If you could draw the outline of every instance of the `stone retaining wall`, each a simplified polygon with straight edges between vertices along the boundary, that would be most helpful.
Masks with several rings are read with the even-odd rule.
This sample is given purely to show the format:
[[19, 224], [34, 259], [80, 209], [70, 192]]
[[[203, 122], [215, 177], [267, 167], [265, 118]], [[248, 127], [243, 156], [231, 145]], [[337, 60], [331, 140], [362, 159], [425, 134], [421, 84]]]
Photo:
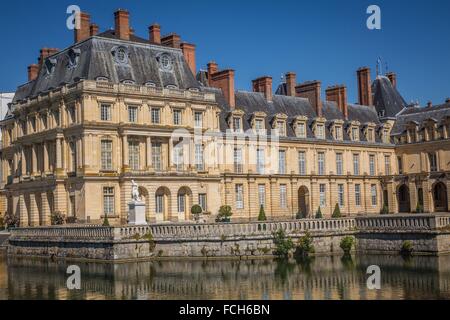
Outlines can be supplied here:
[[411, 240], [417, 253], [429, 253], [433, 254], [450, 253], [450, 215], [393, 215], [391, 216], [379, 216], [335, 219], [328, 219], [218, 224], [157, 224], [145, 226], [105, 227], [91, 225], [54, 227], [26, 228], [12, 230], [7, 253], [14, 255], [51, 256], [66, 258], [77, 258], [103, 260], [132, 260], [159, 257], [233, 257], [247, 258], [272, 255], [275, 248], [273, 241], [273, 233], [281, 228], [296, 243], [308, 230], [313, 238], [313, 243], [317, 254], [342, 253], [339, 245], [342, 238], [349, 235], [356, 237], [356, 250], [367, 252], [399, 252], [404, 240]]

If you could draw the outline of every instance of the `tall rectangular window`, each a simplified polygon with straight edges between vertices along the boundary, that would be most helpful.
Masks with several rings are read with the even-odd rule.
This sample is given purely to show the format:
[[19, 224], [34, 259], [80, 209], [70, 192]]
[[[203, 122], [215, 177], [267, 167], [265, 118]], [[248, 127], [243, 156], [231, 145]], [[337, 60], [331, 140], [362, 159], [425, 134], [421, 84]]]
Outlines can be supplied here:
[[286, 151], [284, 150], [279, 150], [279, 159], [278, 173], [281, 174], [285, 174], [286, 172]]
[[398, 156], [400, 157], [397, 157], [398, 169], [399, 174], [403, 174], [403, 166], [402, 157]]
[[386, 175], [390, 175], [391, 173], [391, 167], [390, 160], [390, 156], [386, 155], [385, 156], [384, 158], [385, 162], [385, 173]]
[[375, 174], [375, 155], [369, 155], [369, 174], [372, 176], [376, 175]]
[[318, 174], [320, 175], [324, 175], [325, 173], [325, 153], [323, 152], [318, 152]]
[[336, 126], [335, 129], [335, 139], [338, 140], [342, 140], [343, 136], [342, 138], [342, 127], [340, 126]]
[[235, 194], [236, 208], [239, 209], [243, 209], [244, 207], [244, 200], [243, 189], [243, 185], [241, 184], [236, 184], [235, 187]]
[[298, 123], [296, 128], [297, 137], [301, 138], [305, 138], [306, 136], [306, 130], [305, 123]]
[[325, 195], [326, 189], [326, 185], [324, 184], [319, 184], [319, 198], [321, 208], [326, 206], [326, 193]]
[[138, 107], [134, 106], [129, 106], [128, 109], [128, 114], [129, 122], [134, 123], [138, 122], [137, 121], [138, 113]]
[[265, 164], [264, 149], [257, 149], [257, 169], [257, 173], [260, 174], [264, 174], [265, 170]]
[[359, 132], [358, 128], [354, 127], [351, 130], [351, 136], [353, 141], [357, 141], [359, 140], [359, 136], [358, 132]]
[[153, 166], [156, 171], [161, 171], [162, 169], [162, 148], [161, 143], [157, 142], [153, 143], [152, 144], [152, 162]]
[[264, 127], [263, 120], [259, 119], [256, 119], [254, 125], [255, 123], [255, 129], [256, 133], [261, 134], [263, 133]]
[[338, 184], [338, 203], [340, 207], [343, 207], [344, 205], [344, 185], [342, 184]]
[[336, 174], [339, 175], [343, 175], [343, 154], [341, 153], [336, 153]]
[[160, 194], [157, 194], [155, 197], [155, 201], [156, 207], [155, 209], [156, 213], [160, 214], [164, 212], [164, 195]]
[[204, 170], [204, 166], [203, 149], [203, 145], [201, 144], [195, 144], [195, 160], [196, 170], [198, 171], [202, 171]]
[[299, 173], [301, 175], [305, 175], [306, 173], [306, 155], [304, 151], [299, 151], [298, 154]]
[[242, 148], [235, 148], [234, 151], [234, 157], [233, 155], [234, 161], [234, 172], [237, 173], [242, 173], [243, 171], [243, 161], [242, 152]]
[[111, 121], [111, 105], [107, 104], [101, 104], [101, 121]]
[[259, 206], [265, 206], [265, 186], [264, 184], [260, 184], [259, 186], [258, 184], [258, 194]]
[[112, 187], [104, 187], [103, 190], [103, 196], [104, 214], [106, 215], [110, 215], [110, 216], [114, 214], [114, 188]]
[[161, 120], [161, 116], [160, 115], [161, 111], [160, 108], [152, 108], [151, 111], [151, 120], [152, 124], [160, 124]]
[[359, 175], [360, 173], [359, 156], [359, 154], [353, 154], [353, 167], [354, 175]]
[[325, 139], [325, 137], [324, 126], [322, 125], [317, 125], [316, 128], [316, 137], [319, 139]]
[[436, 153], [429, 153], [428, 155], [429, 159], [430, 171], [434, 172], [438, 170], [437, 161]]
[[239, 117], [233, 117], [233, 128], [235, 132], [240, 132], [242, 128], [241, 122], [241, 118]]
[[185, 201], [186, 195], [181, 193], [177, 195], [177, 201], [178, 213], [184, 213], [185, 211]]
[[101, 169], [104, 170], [112, 170], [112, 141], [108, 140], [102, 140], [101, 143]]
[[361, 206], [361, 185], [359, 184], [355, 184], [355, 205], [357, 206]]
[[139, 170], [139, 154], [140, 156], [139, 147], [139, 141], [129, 141], [129, 165], [132, 171], [133, 170]]
[[283, 121], [277, 121], [276, 128], [278, 132], [279, 135], [282, 136], [286, 136], [285, 126], [285, 122]]
[[198, 198], [200, 207], [202, 208], [203, 212], [207, 212], [207, 196], [208, 195], [200, 193], [202, 194], [199, 194]]
[[173, 110], [173, 124], [176, 125], [181, 125], [182, 123], [182, 114], [181, 110]]
[[371, 185], [371, 202], [372, 206], [376, 206], [377, 204], [377, 190], [376, 185], [372, 184], [374, 185]]
[[194, 115], [194, 126], [197, 128], [202, 128], [203, 126], [203, 113], [201, 112], [195, 112]]
[[280, 187], [280, 207], [283, 208], [287, 208], [287, 186], [285, 184], [281, 184]]
[[175, 166], [177, 171], [183, 171], [184, 167], [184, 160], [183, 143], [180, 143], [176, 145], [173, 150], [174, 154], [174, 160]]

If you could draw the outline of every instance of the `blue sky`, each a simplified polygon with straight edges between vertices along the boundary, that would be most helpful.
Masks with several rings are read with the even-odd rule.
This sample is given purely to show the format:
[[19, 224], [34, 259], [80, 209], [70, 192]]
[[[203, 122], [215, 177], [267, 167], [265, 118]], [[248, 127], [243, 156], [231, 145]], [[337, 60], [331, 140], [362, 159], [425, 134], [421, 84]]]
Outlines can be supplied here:
[[[69, 0], [28, 2], [10, 1], [2, 3], [0, 26], [2, 33], [2, 49], [0, 53], [0, 92], [14, 91], [17, 86], [27, 81], [26, 66], [36, 62], [40, 47], [67, 48], [73, 41], [73, 32], [66, 28], [66, 8], [71, 4], [76, 4], [91, 14], [92, 20], [103, 30], [113, 27], [113, 12], [118, 8], [129, 9], [131, 16], [131, 25], [139, 36], [147, 37], [149, 23], [158, 22], [162, 28], [162, 33], [177, 32], [185, 41], [197, 44], [197, 67], [204, 67], [208, 61], [214, 60], [221, 66], [236, 69], [236, 89], [250, 90], [252, 79], [264, 75], [273, 76], [275, 90], [282, 74], [288, 71], [295, 71], [299, 82], [316, 79], [322, 81], [323, 89], [330, 85], [343, 83], [348, 86], [350, 103], [357, 101], [356, 84], [356, 68], [366, 65], [370, 66], [374, 77], [377, 57], [381, 56], [388, 64], [389, 69], [397, 73], [399, 89], [407, 101], [418, 100], [422, 105], [431, 99], [435, 105], [442, 102], [450, 93], [450, 18], [450, 0], [381, 1], [349, 0], [344, 1], [320, 0], [311, 1], [265, 0], [238, 0], [132, 1], [83, 1]], [[367, 30], [366, 25], [366, 8], [373, 3], [381, 7], [382, 30]]]

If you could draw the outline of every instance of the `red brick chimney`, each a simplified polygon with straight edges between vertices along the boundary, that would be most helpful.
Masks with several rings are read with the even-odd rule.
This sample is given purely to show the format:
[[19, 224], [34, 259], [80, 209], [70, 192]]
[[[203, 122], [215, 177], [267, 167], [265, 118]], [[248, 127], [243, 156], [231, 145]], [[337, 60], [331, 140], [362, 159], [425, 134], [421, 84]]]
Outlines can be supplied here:
[[299, 97], [307, 98], [315, 110], [318, 117], [322, 117], [322, 113], [321, 90], [321, 82], [316, 80], [300, 84], [295, 87], [296, 91], [296, 95]]
[[339, 109], [343, 114], [345, 119], [347, 120], [348, 118], [347, 92], [347, 89], [345, 85], [335, 85], [337, 86], [332, 86], [327, 88], [326, 91], [326, 100], [329, 101], [335, 101]]
[[397, 84], [397, 78], [395, 73], [393, 72], [388, 72], [390, 73], [386, 73], [386, 78], [387, 76], [394, 88], [396, 88]]
[[366, 67], [363, 67], [357, 70], [358, 92], [358, 100], [360, 105], [372, 106], [373, 105], [372, 100], [371, 83], [370, 74], [370, 68]]
[[41, 65], [42, 65], [45, 59], [50, 56], [60, 51], [56, 48], [42, 48], [40, 51], [40, 55], [38, 61], [40, 66]]
[[175, 33], [173, 33], [163, 37], [161, 40], [161, 44], [167, 46], [174, 48], [180, 48], [181, 39], [179, 35]]
[[296, 74], [292, 72], [288, 72], [285, 76], [286, 82], [286, 87], [287, 95], [290, 96], [295, 96], [296, 94], [295, 88], [296, 86]]
[[196, 73], [196, 55], [195, 50], [196, 46], [193, 44], [186, 43], [182, 43], [181, 46], [182, 51], [185, 59], [187, 62], [189, 66], [189, 67], [194, 75], [195, 77]]
[[450, 103], [450, 98], [446, 98], [445, 103], [448, 103], [446, 104]]
[[[220, 88], [222, 91], [226, 100], [232, 109], [236, 108], [235, 107], [235, 102], [234, 79], [234, 70], [228, 69], [226, 70], [218, 71], [214, 73], [208, 73], [210, 84], [213, 87]], [[210, 64], [208, 64], [208, 68], [210, 71]]]
[[29, 66], [28, 67], [28, 81], [31, 81], [36, 79], [38, 75], [39, 69], [39, 65], [37, 64], [33, 64]]
[[272, 78], [268, 76], [263, 76], [252, 81], [252, 85], [254, 93], [255, 92], [259, 92], [264, 93], [266, 100], [271, 101], [272, 101]]
[[74, 28], [74, 38], [75, 43], [77, 43], [86, 39], [90, 37], [90, 16], [89, 14], [84, 12], [80, 12], [80, 28], [78, 29]]
[[207, 64], [208, 80], [209, 85], [212, 86], [212, 77], [211, 77], [214, 73], [218, 72], [218, 64], [216, 62], [212, 61]]
[[161, 44], [161, 29], [159, 24], [155, 23], [150, 26], [149, 27], [149, 39], [151, 43], [156, 44]]
[[115, 19], [115, 35], [119, 37], [120, 39], [125, 40], [129, 40], [130, 38], [129, 14], [129, 12], [125, 10], [119, 9], [114, 13]]
[[99, 30], [99, 26], [96, 24], [91, 24], [90, 27], [90, 36], [94, 36], [98, 34]]
[[129, 31], [130, 29], [129, 33], [131, 37], [132, 36], [136, 33], [135, 32], [134, 28], [130, 27]]

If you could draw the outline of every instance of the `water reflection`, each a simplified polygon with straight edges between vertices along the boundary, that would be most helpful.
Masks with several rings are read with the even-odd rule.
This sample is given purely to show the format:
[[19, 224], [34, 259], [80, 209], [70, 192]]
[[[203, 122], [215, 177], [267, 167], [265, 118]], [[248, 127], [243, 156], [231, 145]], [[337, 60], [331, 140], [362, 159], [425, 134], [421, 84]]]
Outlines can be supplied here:
[[[26, 258], [8, 257], [0, 255], [0, 299], [295, 299], [432, 299], [450, 299], [450, 256], [442, 257], [414, 257], [407, 259], [397, 256], [318, 257], [295, 261], [259, 260], [249, 261], [163, 261], [120, 264], [78, 263], [82, 273], [82, 290], [70, 291], [66, 289], [66, 270], [70, 263], [60, 261], [56, 262]], [[367, 290], [366, 285], [366, 270], [368, 265], [380, 265], [382, 271], [381, 290]]]

